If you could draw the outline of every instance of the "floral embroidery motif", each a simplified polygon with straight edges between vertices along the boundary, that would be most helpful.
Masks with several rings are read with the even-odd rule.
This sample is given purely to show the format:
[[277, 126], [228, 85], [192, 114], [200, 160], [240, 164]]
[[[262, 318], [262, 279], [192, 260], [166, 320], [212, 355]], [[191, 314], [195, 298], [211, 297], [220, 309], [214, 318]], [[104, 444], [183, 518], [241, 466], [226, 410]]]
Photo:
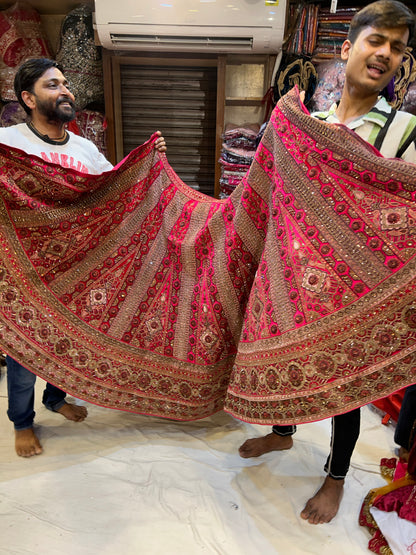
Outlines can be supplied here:
[[302, 287], [312, 292], [317, 293], [321, 292], [324, 286], [325, 280], [327, 276], [326, 273], [314, 268], [309, 267], [306, 268], [302, 283]]
[[407, 215], [407, 211], [406, 207], [397, 207], [393, 209], [388, 208], [382, 209], [380, 214], [381, 224], [381, 230], [393, 230], [404, 229], [408, 227]]

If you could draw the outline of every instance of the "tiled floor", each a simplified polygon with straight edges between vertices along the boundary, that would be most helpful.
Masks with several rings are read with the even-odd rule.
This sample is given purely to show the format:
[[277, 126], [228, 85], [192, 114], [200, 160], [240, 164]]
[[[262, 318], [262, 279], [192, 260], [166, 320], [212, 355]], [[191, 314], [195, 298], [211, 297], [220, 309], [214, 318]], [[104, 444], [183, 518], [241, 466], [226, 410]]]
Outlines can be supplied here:
[[384, 484], [378, 469], [380, 457], [394, 456], [393, 428], [380, 425], [380, 415], [368, 408], [363, 409], [361, 437], [355, 453], [340, 512], [329, 525], [312, 526], [298, 516], [305, 502], [320, 485], [329, 442], [329, 421], [300, 426], [293, 449], [282, 453], [271, 453], [257, 459], [241, 459], [236, 450], [246, 438], [265, 433], [270, 429], [239, 422], [223, 412], [199, 422], [183, 423], [119, 412], [88, 405], [89, 415], [85, 423], [72, 423], [43, 408], [40, 403], [43, 382], [37, 379], [37, 431], [44, 448], [44, 454], [28, 459], [17, 457], [14, 452], [12, 427], [7, 418], [6, 376], [3, 368], [0, 380], [0, 553], [10, 555], [48, 554], [79, 555], [160, 555], [211, 555], [296, 555], [300, 554], [335, 555], [367, 554], [368, 532], [358, 526], [357, 518], [363, 497], [370, 488]]

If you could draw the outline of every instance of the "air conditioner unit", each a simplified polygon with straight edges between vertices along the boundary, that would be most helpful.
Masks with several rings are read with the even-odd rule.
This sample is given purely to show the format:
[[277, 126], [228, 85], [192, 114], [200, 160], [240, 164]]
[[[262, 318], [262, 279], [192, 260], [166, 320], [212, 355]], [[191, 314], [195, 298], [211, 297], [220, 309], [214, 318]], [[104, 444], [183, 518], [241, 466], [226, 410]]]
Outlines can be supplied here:
[[277, 53], [282, 47], [286, 14], [286, 0], [102, 0], [95, 0], [94, 25], [101, 45], [107, 49], [143, 51], [147, 50], [159, 51], [233, 53]]

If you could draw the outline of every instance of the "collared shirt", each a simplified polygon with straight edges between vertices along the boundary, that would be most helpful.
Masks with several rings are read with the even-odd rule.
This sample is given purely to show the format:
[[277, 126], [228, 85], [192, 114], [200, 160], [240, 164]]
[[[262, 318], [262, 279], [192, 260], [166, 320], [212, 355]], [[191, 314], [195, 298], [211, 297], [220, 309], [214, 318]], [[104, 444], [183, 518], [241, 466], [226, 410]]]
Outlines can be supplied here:
[[[399, 157], [408, 162], [416, 163], [416, 117], [406, 112], [394, 110], [388, 103], [384, 97], [379, 97], [377, 102], [373, 108], [366, 114], [348, 123], [346, 126], [353, 130], [363, 139], [377, 148], [383, 156], [391, 158]], [[327, 112], [314, 112], [312, 116], [330, 123], [340, 124], [336, 114], [337, 105], [335, 102]]]

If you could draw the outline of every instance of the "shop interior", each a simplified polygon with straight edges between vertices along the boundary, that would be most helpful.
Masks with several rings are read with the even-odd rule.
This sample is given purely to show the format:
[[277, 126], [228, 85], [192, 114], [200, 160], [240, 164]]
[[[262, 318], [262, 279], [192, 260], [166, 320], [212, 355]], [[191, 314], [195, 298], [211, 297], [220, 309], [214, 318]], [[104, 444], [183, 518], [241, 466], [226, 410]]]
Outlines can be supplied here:
[[[181, 422], [104, 408], [75, 398], [72, 402], [88, 407], [88, 419], [76, 424], [46, 410], [41, 403], [44, 380], [37, 379], [35, 403], [37, 432], [45, 452], [28, 459], [16, 456], [12, 426], [7, 417], [6, 365], [0, 371], [0, 554], [91, 554], [196, 555], [274, 555], [354, 555], [370, 553], [368, 544], [374, 533], [358, 522], [366, 493], [387, 483], [380, 471], [380, 459], [398, 458], [394, 441], [395, 417], [376, 405], [363, 406], [361, 431], [339, 512], [329, 524], [311, 525], [300, 517], [301, 509], [322, 483], [331, 434], [329, 419], [298, 426], [293, 449], [249, 459], [239, 457], [238, 448], [247, 439], [268, 433], [270, 428], [237, 420], [225, 412], [195, 422]], [[77, 100], [77, 117], [71, 129], [94, 142], [113, 165], [160, 129], [167, 142], [167, 160], [184, 183], [206, 195], [224, 199], [233, 192], [253, 161], [261, 130], [279, 99], [295, 84], [307, 90], [305, 104], [309, 111], [326, 109], [340, 97], [343, 84], [343, 65], [338, 56], [350, 19], [364, 2], [271, 2], [279, 12], [277, 47], [250, 52], [232, 46], [207, 52], [200, 47], [103, 47], [97, 25], [98, 4], [108, 2], [117, 13], [117, 2], [86, 0], [81, 4], [72, 0], [29, 0], [15, 3], [0, 0], [0, 22], [5, 38], [14, 24], [12, 44], [22, 40], [15, 50], [0, 46], [0, 127], [25, 122], [26, 115], [16, 101], [12, 83], [19, 63], [33, 54], [33, 34], [37, 33], [37, 55], [57, 59], [66, 70]], [[396, 84], [396, 106], [416, 115], [416, 65]], [[29, 20], [19, 25], [17, 10], [27, 11]], [[267, 3], [245, 0], [249, 5]], [[32, 40], [25, 42], [25, 28]]]

